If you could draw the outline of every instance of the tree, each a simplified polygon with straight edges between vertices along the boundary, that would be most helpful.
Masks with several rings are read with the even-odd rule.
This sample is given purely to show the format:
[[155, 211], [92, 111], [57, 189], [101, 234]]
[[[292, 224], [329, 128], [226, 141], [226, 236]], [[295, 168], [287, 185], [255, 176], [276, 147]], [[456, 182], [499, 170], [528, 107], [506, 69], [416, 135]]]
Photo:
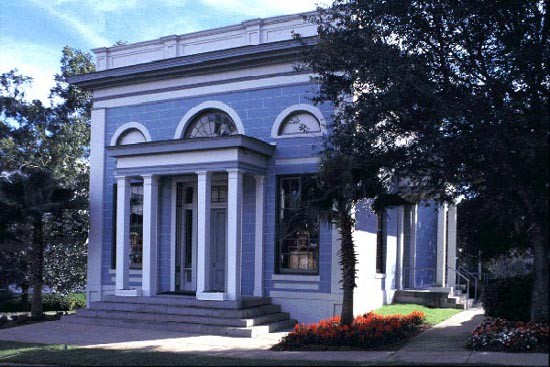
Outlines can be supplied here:
[[74, 194], [72, 190], [59, 187], [50, 171], [34, 170], [27, 174], [15, 173], [3, 178], [0, 182], [0, 202], [9, 207], [15, 215], [11, 221], [23, 226], [29, 226], [32, 231], [32, 235], [29, 242], [31, 282], [33, 289], [31, 308], [31, 317], [38, 319], [43, 317], [42, 300], [45, 243], [44, 238], [44, 220], [47, 215], [70, 206]]
[[[88, 165], [90, 118], [92, 102], [91, 94], [67, 83], [66, 78], [70, 76], [95, 71], [91, 55], [66, 46], [62, 52], [60, 73], [54, 76], [56, 83], [50, 94], [50, 107], [37, 100], [29, 101], [25, 98], [25, 90], [31, 87], [32, 79], [13, 70], [0, 76], [0, 157], [0, 171], [5, 175], [12, 173], [27, 173], [37, 171], [49, 171], [56, 186], [72, 190], [75, 196], [75, 201], [83, 205], [43, 216], [43, 222], [45, 284], [56, 290], [67, 291], [82, 288], [84, 281], [87, 231], [88, 225], [87, 210], [81, 209], [88, 198], [89, 169]], [[9, 248], [11, 258], [26, 259], [30, 256], [25, 247], [25, 227], [7, 221], [11, 216], [0, 215], [0, 243], [4, 255]], [[23, 271], [26, 262], [22, 260], [19, 269], [5, 257], [0, 259], [3, 268], [11, 267], [10, 273], [23, 281], [28, 271]], [[75, 258], [67, 259], [67, 254], [73, 254]]]
[[375, 156], [383, 163], [379, 170], [388, 191], [445, 202], [461, 197], [480, 197], [496, 205], [491, 209], [498, 214], [501, 204], [514, 209], [511, 215], [525, 224], [535, 258], [532, 303], [532, 320], [548, 320], [548, 219], [548, 98], [550, 94], [548, 2], [538, 0], [481, 2], [474, 0], [460, 1], [336, 0], [329, 9], [320, 9], [314, 20], [318, 26], [318, 44], [304, 49], [304, 65], [315, 73], [321, 92], [317, 102], [331, 101], [337, 108], [335, 126], [356, 121], [356, 127], [352, 132], [354, 144], [363, 144], [366, 150], [354, 149], [357, 158]]

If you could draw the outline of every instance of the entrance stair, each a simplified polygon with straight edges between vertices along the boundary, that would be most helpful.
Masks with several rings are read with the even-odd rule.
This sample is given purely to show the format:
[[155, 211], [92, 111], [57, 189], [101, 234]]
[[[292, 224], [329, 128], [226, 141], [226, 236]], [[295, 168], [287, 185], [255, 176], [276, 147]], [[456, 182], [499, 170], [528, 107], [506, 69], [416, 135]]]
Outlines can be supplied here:
[[67, 316], [63, 319], [69, 322], [102, 326], [112, 326], [132, 328], [143, 328], [205, 334], [233, 336], [238, 337], [254, 337], [268, 333], [292, 328], [297, 322], [290, 319], [288, 313], [281, 312], [280, 306], [271, 304], [271, 299], [266, 297], [249, 297], [236, 301], [202, 301], [190, 296], [159, 295], [155, 297], [133, 297], [105, 296], [101, 302], [91, 302], [89, 308], [77, 310], [76, 315]]
[[473, 298], [468, 298], [468, 294], [465, 291], [465, 285], [458, 285], [455, 287], [434, 287], [427, 289], [416, 289], [396, 290], [394, 298], [394, 303], [416, 304], [420, 304], [428, 307], [445, 308], [468, 309], [472, 307], [474, 300]]

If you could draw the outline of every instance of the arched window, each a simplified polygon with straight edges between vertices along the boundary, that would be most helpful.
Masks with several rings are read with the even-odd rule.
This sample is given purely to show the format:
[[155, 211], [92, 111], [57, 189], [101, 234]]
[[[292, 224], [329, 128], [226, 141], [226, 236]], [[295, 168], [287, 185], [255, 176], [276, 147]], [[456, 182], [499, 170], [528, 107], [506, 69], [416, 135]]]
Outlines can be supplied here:
[[133, 128], [127, 130], [120, 135], [117, 140], [116, 145], [126, 145], [143, 143], [147, 141], [146, 137], [144, 135], [140, 130]]
[[185, 138], [197, 138], [216, 137], [234, 135], [238, 133], [237, 128], [234, 122], [228, 114], [220, 110], [211, 109], [211, 110], [204, 111], [194, 117], [186, 131]]
[[278, 134], [280, 136], [302, 134], [309, 134], [307, 133], [315, 134], [321, 132], [321, 126], [319, 120], [312, 114], [308, 112], [304, 111], [296, 111], [285, 118], [279, 129]]

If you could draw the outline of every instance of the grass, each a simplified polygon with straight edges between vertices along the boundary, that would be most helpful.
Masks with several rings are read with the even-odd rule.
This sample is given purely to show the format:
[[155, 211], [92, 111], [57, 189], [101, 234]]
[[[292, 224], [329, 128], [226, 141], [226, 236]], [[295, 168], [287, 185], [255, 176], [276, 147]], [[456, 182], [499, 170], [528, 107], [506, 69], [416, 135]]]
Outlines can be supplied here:
[[[313, 361], [291, 360], [270, 360], [239, 358], [216, 357], [184, 353], [132, 350], [114, 350], [81, 348], [77, 346], [72, 346], [52, 345], [0, 341], [0, 364], [7, 363], [85, 366], [197, 366], [289, 366], [340, 366], [342, 361]], [[346, 365], [357, 366], [362, 364], [357, 362], [346, 362]]]
[[426, 323], [431, 326], [435, 325], [457, 314], [463, 310], [458, 309], [442, 308], [429, 308], [421, 305], [413, 304], [393, 304], [391, 305], [385, 305], [380, 308], [373, 311], [375, 313], [386, 316], [387, 315], [391, 315], [400, 314], [405, 315], [410, 313], [415, 310], [423, 312], [426, 316]]

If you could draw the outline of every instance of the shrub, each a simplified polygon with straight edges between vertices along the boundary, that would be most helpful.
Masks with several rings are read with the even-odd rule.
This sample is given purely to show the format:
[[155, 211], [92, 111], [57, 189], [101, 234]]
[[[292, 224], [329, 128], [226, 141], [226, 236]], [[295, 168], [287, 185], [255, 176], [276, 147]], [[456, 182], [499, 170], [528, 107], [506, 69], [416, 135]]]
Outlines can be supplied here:
[[[76, 309], [85, 307], [86, 303], [85, 293], [71, 293], [67, 295], [59, 293], [49, 293], [43, 295], [43, 311], [71, 311]], [[24, 302], [19, 298], [13, 298], [0, 304], [0, 312], [29, 312], [31, 309], [30, 301]]]
[[2, 303], [0, 303], [0, 312], [29, 312], [31, 307], [29, 302], [23, 302], [21, 298], [13, 298], [9, 300]]
[[482, 351], [526, 352], [541, 352], [548, 353], [549, 347], [549, 323], [538, 323], [511, 321], [495, 318], [487, 317], [484, 322], [473, 331], [471, 336], [466, 343], [466, 347], [473, 350]]
[[530, 318], [532, 278], [533, 277], [528, 276], [510, 278], [493, 280], [484, 290], [482, 296], [482, 302], [487, 316], [509, 320], [518, 321], [528, 321]]
[[59, 293], [53, 293], [49, 294], [45, 294], [43, 298], [43, 303], [44, 311], [71, 311], [80, 308], [85, 307], [86, 303], [85, 294], [81, 293], [71, 293], [67, 295]]
[[86, 294], [84, 293], [69, 293], [68, 298], [69, 296], [69, 306], [70, 306], [69, 310], [75, 310], [81, 308], [85, 308], [86, 306]]
[[1, 304], [10, 300], [14, 298], [13, 293], [6, 289], [0, 289], [0, 304]]
[[278, 344], [273, 347], [274, 350], [298, 350], [306, 346], [315, 346], [320, 349], [339, 349], [335, 347], [353, 347], [368, 350], [386, 348], [406, 339], [418, 331], [424, 322], [425, 316], [422, 312], [415, 311], [405, 316], [399, 315], [383, 316], [371, 313], [356, 317], [351, 325], [339, 326], [340, 318], [336, 316], [313, 324], [302, 324], [296, 325], [293, 331], [283, 338]]

